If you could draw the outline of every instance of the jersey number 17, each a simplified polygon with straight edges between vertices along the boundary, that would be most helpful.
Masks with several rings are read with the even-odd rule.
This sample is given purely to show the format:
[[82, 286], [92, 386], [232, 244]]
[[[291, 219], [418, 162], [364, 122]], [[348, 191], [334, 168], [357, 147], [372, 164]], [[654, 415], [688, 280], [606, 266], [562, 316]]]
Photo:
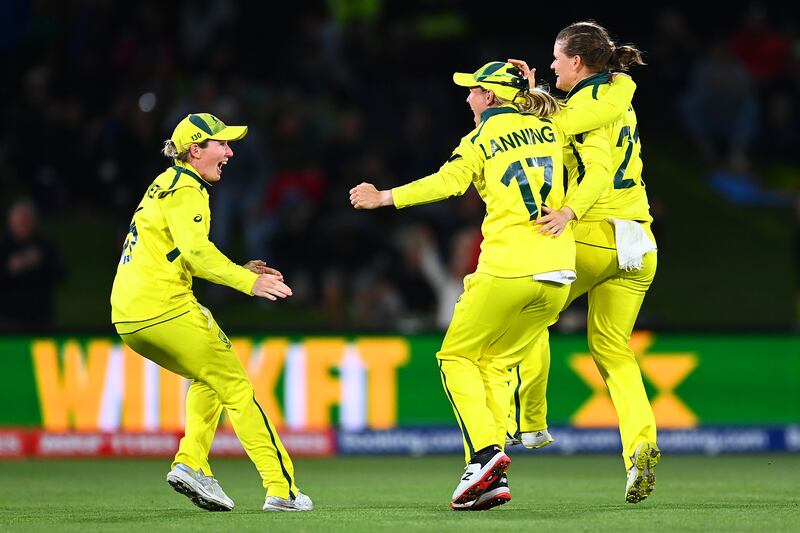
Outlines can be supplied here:
[[[539, 211], [535, 198], [523, 166], [522, 161], [515, 161], [508, 166], [501, 180], [504, 185], [509, 186], [512, 180], [516, 180], [526, 208], [529, 213], [529, 220], [534, 220], [538, 217]], [[544, 157], [532, 157], [524, 159], [528, 167], [542, 167], [544, 170], [544, 182], [540, 190], [541, 205], [545, 205], [546, 199], [552, 187], [553, 167], [552, 157], [548, 156]]]

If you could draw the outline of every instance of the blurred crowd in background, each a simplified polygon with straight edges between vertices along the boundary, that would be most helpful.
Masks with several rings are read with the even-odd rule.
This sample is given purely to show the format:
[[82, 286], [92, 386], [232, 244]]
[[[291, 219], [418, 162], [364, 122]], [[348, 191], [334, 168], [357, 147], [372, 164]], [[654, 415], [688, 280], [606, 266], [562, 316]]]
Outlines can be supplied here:
[[[705, 17], [695, 11], [656, 6], [586, 12], [531, 6], [519, 14], [485, 12], [479, 4], [451, 1], [337, 0], [292, 4], [290, 16], [273, 17], [271, 7], [227, 0], [113, 2], [100, 0], [57, 2], [7, 0], [0, 4], [0, 51], [7, 76], [1, 105], [6, 127], [0, 130], [0, 182], [7, 225], [0, 243], [0, 322], [11, 327], [103, 326], [110, 285], [131, 214], [149, 183], [170, 163], [158, 152], [177, 122], [191, 112], [211, 112], [227, 123], [249, 125], [248, 137], [232, 145], [234, 157], [212, 190], [212, 241], [237, 263], [260, 257], [283, 272], [295, 293], [289, 302], [258, 304], [229, 289], [200, 286], [201, 301], [211, 305], [224, 328], [258, 323], [235, 314], [242, 304], [276, 323], [339, 328], [429, 330], [446, 327], [463, 278], [477, 263], [484, 206], [476, 193], [408, 211], [355, 212], [348, 202], [348, 189], [365, 180], [385, 189], [435, 172], [473, 125], [464, 90], [451, 84], [452, 71], [472, 71], [487, 61], [519, 56], [537, 68], [537, 79], [552, 86], [552, 45], [559, 28], [590, 17], [607, 27], [618, 42], [634, 42], [650, 64], [631, 73], [640, 86], [634, 100], [642, 134], [645, 171], [659, 244], [674, 257], [684, 254], [671, 231], [709, 223], [705, 203], [724, 206], [742, 225], [766, 212], [788, 212], [789, 237], [766, 245], [787, 247], [783, 293], [790, 293], [792, 313], [778, 327], [797, 326], [798, 204], [800, 182], [800, 17], [758, 2]], [[641, 318], [645, 326], [684, 324], [647, 302]], [[692, 203], [668, 202], [658, 191], [684, 187], [684, 181], [701, 188], [688, 193]], [[738, 228], [729, 229], [707, 248], [736, 246]], [[674, 167], [660, 170], [656, 162], [672, 159]], [[93, 305], [101, 311], [78, 318]], [[704, 262], [687, 251], [686, 261]]]

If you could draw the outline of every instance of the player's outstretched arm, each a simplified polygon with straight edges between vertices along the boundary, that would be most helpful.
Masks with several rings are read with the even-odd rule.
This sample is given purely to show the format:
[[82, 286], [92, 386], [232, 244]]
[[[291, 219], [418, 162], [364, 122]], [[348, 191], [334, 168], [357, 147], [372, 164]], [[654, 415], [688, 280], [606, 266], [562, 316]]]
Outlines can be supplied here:
[[373, 184], [367, 183], [361, 183], [350, 190], [350, 203], [357, 209], [374, 209], [381, 207], [394, 205], [394, 203], [391, 190], [378, 190]]
[[275, 274], [261, 274], [256, 280], [251, 291], [253, 295], [269, 299], [274, 301], [278, 298], [285, 298], [293, 294], [291, 288], [286, 285], [282, 280], [282, 275], [280, 279]]

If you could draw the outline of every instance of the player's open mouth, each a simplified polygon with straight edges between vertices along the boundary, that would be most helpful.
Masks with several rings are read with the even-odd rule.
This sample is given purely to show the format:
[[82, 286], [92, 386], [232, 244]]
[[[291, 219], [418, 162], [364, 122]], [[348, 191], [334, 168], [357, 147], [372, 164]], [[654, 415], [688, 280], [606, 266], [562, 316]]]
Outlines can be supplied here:
[[218, 163], [217, 167], [217, 171], [221, 176], [222, 171], [222, 167], [227, 164], [227, 161], [222, 161]]

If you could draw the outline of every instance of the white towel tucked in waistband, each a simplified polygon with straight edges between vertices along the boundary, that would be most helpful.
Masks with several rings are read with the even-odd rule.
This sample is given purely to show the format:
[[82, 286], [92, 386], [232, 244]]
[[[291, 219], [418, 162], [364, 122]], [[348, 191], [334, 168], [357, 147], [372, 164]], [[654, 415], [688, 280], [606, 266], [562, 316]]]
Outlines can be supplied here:
[[576, 280], [576, 272], [573, 270], [557, 270], [533, 275], [533, 278], [538, 281], [548, 281], [564, 285], [568, 285]]
[[657, 247], [644, 230], [641, 224], [635, 221], [610, 218], [608, 220], [614, 224], [615, 228], [615, 236], [617, 251], [619, 268], [629, 271], [634, 270], [640, 270], [643, 266], [643, 256], [647, 253], [653, 251], [657, 251]]

